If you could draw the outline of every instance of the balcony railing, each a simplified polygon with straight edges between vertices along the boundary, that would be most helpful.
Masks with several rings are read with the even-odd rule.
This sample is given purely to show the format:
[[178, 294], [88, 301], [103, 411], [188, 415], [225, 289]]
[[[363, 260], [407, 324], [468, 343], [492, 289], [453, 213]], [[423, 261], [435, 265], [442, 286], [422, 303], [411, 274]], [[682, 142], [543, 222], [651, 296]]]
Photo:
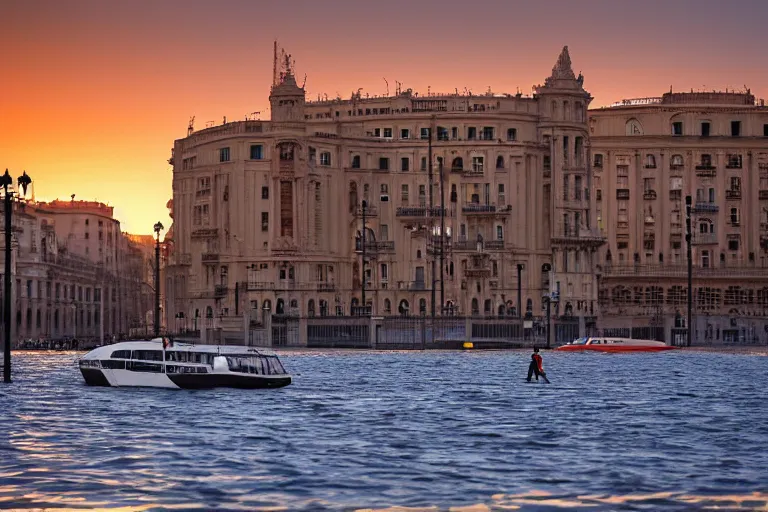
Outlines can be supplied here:
[[[602, 271], [602, 278], [617, 278], [636, 277], [640, 278], [653, 277], [668, 277], [685, 278], [687, 274], [687, 264], [659, 264], [639, 265], [625, 264], [623, 265], [606, 265]], [[759, 265], [751, 266], [733, 266], [704, 267], [698, 266], [693, 266], [693, 274], [697, 279], [722, 278], [731, 278], [735, 279], [756, 278], [764, 279], [768, 273], [768, 268]]]
[[[377, 253], [394, 252], [395, 248], [395, 244], [394, 241], [366, 241], [365, 248], [366, 248], [366, 252], [372, 254]], [[355, 252], [362, 252], [362, 245], [360, 240], [356, 238], [355, 243]]]
[[418, 291], [422, 291], [427, 290], [426, 283], [423, 281], [397, 281], [397, 289], [399, 290]]
[[201, 257], [202, 261], [202, 263], [217, 263], [219, 260], [219, 254], [217, 253], [203, 253]]
[[[458, 240], [453, 242], [452, 248], [456, 251], [478, 251], [478, 242], [475, 240]], [[498, 250], [504, 250], [505, 245], [503, 240], [491, 240], [482, 242], [481, 246], [482, 250], [487, 250], [491, 251]]]
[[716, 234], [710, 233], [695, 233], [692, 239], [692, 245], [710, 245], [718, 243], [718, 239]]
[[[407, 217], [411, 218], [418, 217], [440, 217], [443, 210], [439, 207], [434, 207], [430, 208], [426, 207], [398, 207], [396, 210], [396, 217]], [[450, 216], [450, 211], [444, 208], [445, 216]]]
[[681, 200], [682, 198], [682, 190], [679, 189], [669, 190], [669, 199], [673, 201]]
[[715, 177], [717, 172], [715, 167], [709, 166], [699, 165], [701, 166], [696, 166], [696, 175], [700, 177]]
[[622, 200], [626, 199], [627, 201], [630, 197], [630, 190], [628, 189], [617, 189], [616, 192], [616, 196], [617, 200]]
[[462, 207], [462, 213], [469, 214], [483, 214], [494, 213], [498, 210], [495, 205], [487, 205], [475, 203], [465, 203]]
[[719, 206], [713, 202], [705, 201], [696, 201], [693, 209], [693, 213], [717, 213], [719, 210]]
[[[370, 205], [366, 207], [365, 212], [366, 217], [374, 217], [378, 215], [378, 207]], [[362, 207], [358, 207], [355, 212], [355, 216], [359, 218], [363, 217], [363, 211]]]
[[729, 200], [740, 200], [742, 196], [741, 194], [741, 190], [726, 190], [726, 199]]
[[643, 196], [644, 200], [656, 200], [657, 198], [657, 194], [655, 190], [645, 190]]
[[217, 285], [216, 287], [215, 285], [214, 296], [217, 298], [225, 297], [227, 295], [228, 291], [228, 286], [224, 285]]
[[491, 268], [483, 268], [471, 267], [465, 269], [464, 272], [465, 277], [470, 278], [485, 278], [491, 276]]

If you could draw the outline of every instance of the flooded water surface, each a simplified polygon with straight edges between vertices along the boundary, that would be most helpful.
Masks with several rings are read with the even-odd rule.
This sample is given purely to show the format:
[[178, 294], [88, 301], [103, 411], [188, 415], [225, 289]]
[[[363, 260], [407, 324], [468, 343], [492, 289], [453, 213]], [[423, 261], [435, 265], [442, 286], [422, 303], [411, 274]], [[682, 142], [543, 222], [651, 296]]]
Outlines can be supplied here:
[[295, 377], [292, 385], [278, 390], [219, 390], [199, 391], [86, 387], [74, 363], [75, 353], [16, 353], [13, 384], [0, 386], [0, 508], [94, 509], [123, 507], [127, 510], [182, 508], [257, 510], [347, 510], [410, 507], [444, 510], [693, 510], [717, 507], [728, 510], [751, 510], [768, 504], [768, 405], [768, 358], [761, 355], [683, 352], [627, 355], [543, 353], [551, 385], [524, 382], [530, 355], [526, 352], [281, 352], [281, 361]]

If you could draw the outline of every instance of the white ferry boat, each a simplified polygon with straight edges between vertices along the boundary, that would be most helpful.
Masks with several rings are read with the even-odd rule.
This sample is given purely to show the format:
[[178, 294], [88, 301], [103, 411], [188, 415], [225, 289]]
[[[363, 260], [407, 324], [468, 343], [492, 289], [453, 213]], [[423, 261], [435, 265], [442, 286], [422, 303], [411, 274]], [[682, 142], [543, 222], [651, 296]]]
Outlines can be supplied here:
[[292, 380], [275, 353], [263, 348], [236, 346], [196, 345], [185, 343], [175, 343], [167, 338], [157, 338], [150, 341], [130, 341], [99, 347], [89, 352], [78, 360], [80, 370], [87, 385], [121, 387], [125, 386], [182, 389], [205, 389], [223, 387], [247, 389], [283, 387], [289, 385]]

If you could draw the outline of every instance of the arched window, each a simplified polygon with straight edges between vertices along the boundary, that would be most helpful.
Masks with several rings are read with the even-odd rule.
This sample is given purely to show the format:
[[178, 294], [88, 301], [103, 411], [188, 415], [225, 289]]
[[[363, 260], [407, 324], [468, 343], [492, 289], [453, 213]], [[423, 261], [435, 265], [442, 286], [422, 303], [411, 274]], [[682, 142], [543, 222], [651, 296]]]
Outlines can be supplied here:
[[355, 298], [351, 298], [351, 308], [350, 312], [352, 316], [356, 315], [359, 308], [359, 299]]
[[284, 300], [282, 299], [277, 299], [276, 306], [275, 314], [279, 315], [283, 315], [284, 313]]
[[307, 307], [307, 313], [309, 317], [314, 317], [315, 315], [315, 303], [314, 299], [309, 299]]
[[573, 314], [573, 307], [572, 303], [568, 302], [567, 302], [565, 306], [565, 316], [572, 316]]
[[473, 298], [471, 302], [471, 311], [472, 315], [479, 315], [479, 304], [477, 299]]
[[673, 169], [680, 168], [684, 166], [684, 160], [683, 156], [679, 154], [676, 154], [671, 156], [670, 163], [670, 167]]
[[409, 304], [407, 300], [404, 299], [400, 301], [398, 308], [398, 312], [400, 315], [407, 316], [409, 313]]
[[324, 317], [328, 315], [328, 304], [326, 300], [321, 299], [319, 303], [319, 307], [320, 311], [319, 312], [321, 317]]
[[[36, 312], [36, 326], [37, 328], [41, 328], [42, 324], [41, 315], [41, 311], [38, 309]], [[89, 314], [89, 325], [90, 323], [90, 312]]]
[[455, 157], [452, 163], [451, 170], [454, 171], [462, 171], [463, 169], [463, 159], [460, 157]]
[[358, 203], [357, 184], [354, 182], [350, 182], [349, 187], [349, 211], [353, 212], [357, 209]]
[[491, 315], [492, 307], [492, 302], [489, 298], [484, 301], [484, 313], [487, 317]]
[[390, 299], [385, 299], [384, 302], [384, 312], [388, 314], [392, 313], [391, 312], [391, 303]]
[[361, 166], [361, 160], [360, 155], [353, 155], [351, 163], [351, 168], [355, 169], [359, 169]]
[[501, 317], [505, 316], [506, 310], [506, 308], [504, 304], [502, 304], [498, 306], [498, 316]]
[[643, 130], [642, 126], [638, 120], [633, 118], [627, 121], [625, 125], [626, 132], [625, 132], [627, 136], [632, 136], [643, 135]]
[[528, 298], [526, 302], [526, 314], [532, 314], [533, 310], [533, 304], [532, 299]]
[[496, 168], [498, 169], [502, 169], [505, 167], [504, 162], [504, 158], [502, 155], [498, 155], [497, 157], [496, 164]]
[[298, 308], [298, 303], [296, 299], [294, 299], [290, 301], [290, 307], [293, 308]]
[[645, 168], [651, 169], [656, 168], [656, 162], [655, 155], [651, 154], [647, 154], [646, 156], [645, 163]]
[[419, 300], [419, 310], [420, 314], [426, 314], [427, 308], [427, 303], [426, 299], [422, 298], [420, 299]]
[[206, 309], [206, 318], [213, 318], [213, 310], [211, 306], [207, 306]]

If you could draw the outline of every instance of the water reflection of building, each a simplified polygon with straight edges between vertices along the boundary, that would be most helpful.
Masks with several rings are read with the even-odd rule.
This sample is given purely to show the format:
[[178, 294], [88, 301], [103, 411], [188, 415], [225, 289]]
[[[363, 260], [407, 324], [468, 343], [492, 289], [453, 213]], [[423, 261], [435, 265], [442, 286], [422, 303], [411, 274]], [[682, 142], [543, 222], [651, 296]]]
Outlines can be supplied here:
[[608, 327], [663, 325], [669, 328], [685, 319], [687, 309], [686, 226], [685, 195], [692, 195], [692, 249], [695, 280], [693, 286], [697, 339], [718, 339], [766, 338], [765, 319], [768, 315], [768, 109], [748, 91], [742, 92], [713, 92], [667, 93], [659, 98], [623, 102], [612, 107], [590, 111], [590, 137], [592, 146], [596, 219], [608, 242], [599, 252], [602, 325]]
[[[285, 63], [271, 90], [271, 121], [237, 121], [191, 133], [174, 144], [174, 220], [173, 249], [167, 278], [177, 292], [168, 304], [168, 317], [204, 317], [232, 317], [245, 308], [269, 307], [272, 312], [310, 315], [348, 314], [362, 299], [363, 279], [366, 285], [366, 299], [374, 315], [429, 314], [433, 282], [440, 280], [440, 247], [445, 247], [443, 271], [446, 307], [463, 314], [494, 315], [542, 314], [542, 296], [557, 288], [561, 299], [559, 311], [581, 319], [581, 329], [596, 316], [597, 292], [593, 276], [593, 254], [603, 241], [595, 231], [590, 213], [587, 108], [591, 98], [572, 69], [566, 47], [546, 81], [533, 96], [501, 94], [419, 94], [398, 88], [395, 94], [376, 98], [354, 93], [350, 99], [306, 102], [304, 89], [297, 85], [290, 62]], [[368, 263], [361, 269], [362, 200], [367, 202], [365, 240]], [[440, 165], [444, 175], [445, 229], [441, 238]], [[430, 187], [428, 165], [430, 128], [435, 173]], [[542, 269], [545, 264], [553, 267], [554, 273]]]
[[14, 281], [13, 292], [14, 300], [13, 339], [40, 338], [58, 339], [65, 338], [97, 338], [128, 333], [135, 310], [134, 297], [136, 293], [130, 269], [130, 248], [133, 243], [122, 236], [119, 222], [113, 216], [113, 208], [102, 203], [76, 200], [69, 201], [31, 202], [14, 205], [13, 224], [14, 233], [13, 270]]

